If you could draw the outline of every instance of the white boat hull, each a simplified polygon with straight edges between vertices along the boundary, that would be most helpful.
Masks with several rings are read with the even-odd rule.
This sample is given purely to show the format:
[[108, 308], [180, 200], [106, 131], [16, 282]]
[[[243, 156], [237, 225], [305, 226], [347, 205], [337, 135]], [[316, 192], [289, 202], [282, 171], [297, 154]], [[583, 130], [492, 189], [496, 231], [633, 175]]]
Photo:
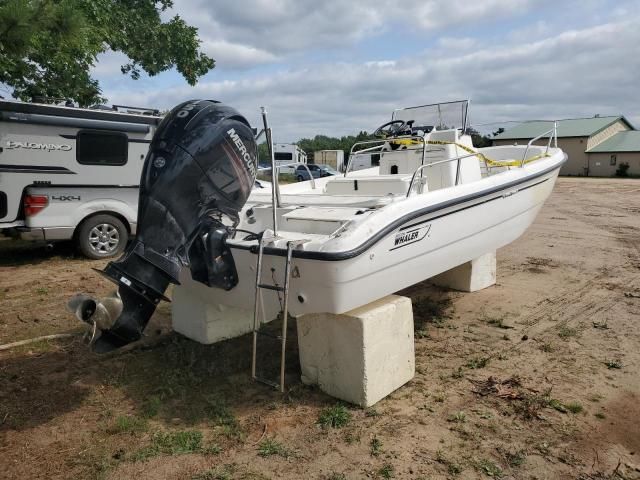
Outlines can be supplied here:
[[[542, 161], [532, 168], [514, 169], [467, 186], [457, 186], [454, 198], [446, 189], [427, 195], [418, 195], [381, 209], [379, 216], [364, 222], [365, 226], [334, 240], [333, 250], [294, 252], [293, 273], [290, 283], [289, 311], [294, 316], [317, 312], [343, 313], [422, 281], [511, 243], [524, 233], [533, 221], [552, 190], [565, 155], [559, 151], [562, 156]], [[185, 277], [184, 281], [210, 303], [232, 306], [253, 311], [255, 284], [256, 252], [245, 244], [235, 244], [231, 241], [230, 245], [239, 275], [239, 284], [231, 292], [207, 288]], [[284, 248], [265, 250], [262, 282], [283, 284]], [[276, 293], [262, 295], [268, 319], [276, 315], [280, 308]], [[377, 226], [385, 226], [378, 232]]]

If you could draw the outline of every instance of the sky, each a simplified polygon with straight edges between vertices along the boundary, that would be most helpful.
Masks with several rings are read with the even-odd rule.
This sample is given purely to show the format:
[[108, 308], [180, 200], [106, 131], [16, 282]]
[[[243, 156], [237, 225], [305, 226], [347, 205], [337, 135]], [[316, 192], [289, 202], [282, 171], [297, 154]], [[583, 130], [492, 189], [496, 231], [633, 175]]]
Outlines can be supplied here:
[[572, 118], [623, 114], [640, 129], [640, 0], [424, 0], [414, 3], [378, 0], [174, 0], [174, 8], [164, 16], [177, 14], [199, 29], [202, 50], [216, 60], [216, 67], [191, 88], [175, 70], [133, 81], [120, 73], [120, 66], [127, 61], [120, 53], [108, 52], [100, 56], [93, 70], [109, 103], [168, 109], [186, 99], [205, 98], [219, 100], [238, 109], [255, 126], [259, 126], [259, 106], [267, 107], [276, 142], [292, 142], [319, 134], [339, 136], [372, 130], [389, 120], [394, 108], [470, 98], [470, 123], [485, 133], [518, 120]]

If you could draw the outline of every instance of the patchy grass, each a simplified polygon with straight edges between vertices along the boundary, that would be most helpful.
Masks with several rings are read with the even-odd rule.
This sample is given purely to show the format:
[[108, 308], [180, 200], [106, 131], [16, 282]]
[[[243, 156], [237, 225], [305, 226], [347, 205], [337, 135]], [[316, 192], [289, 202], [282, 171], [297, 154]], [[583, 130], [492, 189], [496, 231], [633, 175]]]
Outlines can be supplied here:
[[605, 363], [608, 369], [621, 369], [624, 367], [623, 366], [622, 362], [618, 359], [616, 360], [607, 360]]
[[540, 345], [540, 350], [546, 353], [552, 353], [554, 350], [554, 348], [552, 344], [548, 342], [545, 342]]
[[203, 453], [202, 434], [200, 431], [192, 430], [182, 430], [184, 431], [164, 432], [157, 432], [152, 436], [151, 445], [140, 450], [134, 454], [132, 460], [137, 461], [142, 461], [162, 454], [169, 455], [177, 455], [193, 453]]
[[564, 404], [564, 407], [570, 412], [574, 414], [577, 414], [583, 411], [583, 407], [580, 403], [576, 402], [571, 402]]
[[558, 335], [561, 339], [566, 340], [572, 337], [574, 337], [578, 335], [578, 330], [574, 328], [569, 327], [565, 325], [563, 325], [559, 327], [558, 331]]
[[466, 416], [465, 412], [461, 411], [455, 413], [448, 416], [447, 419], [448, 422], [458, 423], [462, 423], [466, 422]]
[[436, 461], [446, 467], [449, 474], [454, 475], [454, 476], [460, 474], [463, 470], [461, 465], [448, 459], [440, 449], [436, 453]]
[[601, 412], [598, 412], [594, 414], [595, 417], [601, 420], [607, 419], [605, 414]]
[[514, 468], [523, 465], [526, 459], [526, 455], [523, 450], [519, 450], [514, 452], [510, 451], [505, 451], [504, 456], [509, 466]]
[[378, 470], [378, 474], [381, 478], [385, 479], [389, 479], [394, 478], [394, 467], [390, 464], [387, 463], [382, 467]]
[[114, 424], [108, 428], [107, 432], [111, 434], [121, 434], [125, 433], [130, 434], [136, 434], [144, 432], [148, 429], [148, 421], [144, 418], [133, 416], [118, 416], [115, 420]]
[[583, 411], [583, 406], [578, 402], [572, 402], [564, 403], [556, 399], [551, 398], [548, 402], [548, 406], [560, 412], [565, 413], [569, 412], [575, 414], [579, 413]]
[[382, 415], [382, 414], [373, 407], [370, 407], [365, 410], [365, 416], [368, 417], [378, 417]]
[[333, 472], [327, 476], [326, 479], [327, 480], [347, 480], [346, 474]]
[[351, 420], [352, 416], [350, 411], [342, 404], [338, 404], [331, 407], [325, 408], [320, 414], [317, 423], [324, 428], [341, 428], [347, 425]]
[[382, 450], [383, 444], [381, 440], [376, 437], [373, 437], [370, 443], [370, 454], [375, 457], [379, 456], [382, 452]]
[[470, 369], [480, 369], [486, 367], [490, 361], [490, 357], [475, 357], [470, 359], [466, 362], [465, 366]]
[[190, 480], [232, 480], [235, 472], [235, 468], [231, 465], [225, 465], [221, 467], [216, 467], [212, 469], [206, 471], [192, 476]]
[[280, 456], [284, 458], [287, 458], [291, 456], [291, 452], [281, 443], [272, 438], [268, 438], [259, 443], [258, 449], [258, 455], [262, 457], [276, 456]]
[[162, 405], [162, 401], [160, 397], [155, 395], [150, 396], [145, 402], [143, 406], [143, 416], [147, 418], [152, 418], [158, 415], [160, 409]]
[[205, 398], [206, 403], [205, 410], [206, 415], [215, 425], [220, 427], [223, 434], [228, 438], [238, 440], [243, 438], [244, 433], [239, 422], [224, 400], [217, 397], [210, 396]]
[[487, 459], [483, 459], [477, 462], [476, 468], [481, 472], [490, 477], [495, 478], [502, 478], [503, 474], [502, 469], [493, 462]]

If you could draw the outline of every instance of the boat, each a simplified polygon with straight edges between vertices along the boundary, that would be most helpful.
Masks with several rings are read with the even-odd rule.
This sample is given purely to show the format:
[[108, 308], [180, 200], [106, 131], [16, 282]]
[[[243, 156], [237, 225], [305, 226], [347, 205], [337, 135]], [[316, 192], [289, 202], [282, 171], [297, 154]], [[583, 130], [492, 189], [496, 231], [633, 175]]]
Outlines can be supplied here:
[[[247, 308], [247, 300], [253, 297], [255, 289], [254, 273], [259, 245], [256, 235], [263, 234], [264, 252], [261, 283], [284, 285], [287, 243], [296, 242], [292, 254], [294, 275], [290, 280], [289, 313], [295, 316], [311, 313], [343, 313], [430, 278], [515, 241], [531, 224], [551, 192], [566, 155], [557, 147], [555, 128], [524, 145], [474, 148], [467, 131], [468, 101], [458, 101], [394, 110], [391, 121], [375, 131], [382, 139], [355, 143], [344, 175], [280, 186], [275, 211], [271, 191], [253, 191], [243, 209], [234, 236], [227, 241], [239, 273], [239, 284], [230, 291], [212, 290], [206, 294], [210, 303]], [[351, 166], [359, 155], [380, 154], [380, 165], [373, 168], [351, 172]], [[280, 309], [278, 296], [265, 296], [267, 316], [271, 317]], [[543, 138], [545, 145], [535, 144]]]
[[[255, 177], [255, 138], [237, 135], [249, 123], [235, 111], [219, 105], [193, 101], [177, 106], [159, 128], [145, 163], [141, 192], [139, 236], [120, 261], [109, 263], [104, 274], [118, 285], [123, 304], [110, 312], [97, 351], [111, 350], [138, 338], [169, 283], [179, 283], [201, 289], [209, 302], [257, 313], [259, 303], [268, 320], [282, 310], [296, 316], [312, 313], [343, 313], [430, 278], [511, 243], [526, 231], [551, 193], [566, 154], [558, 148], [556, 127], [523, 145], [475, 148], [467, 132], [469, 101], [448, 102], [396, 109], [389, 121], [375, 130], [376, 139], [355, 143], [344, 174], [279, 186], [275, 174], [272, 188], [248, 189]], [[156, 164], [185, 164], [183, 150], [189, 152], [200, 168], [188, 172], [189, 183], [176, 179], [180, 172], [172, 168], [159, 187], [150, 184]], [[354, 158], [379, 153], [379, 166], [351, 172]], [[97, 303], [71, 302], [79, 317], [90, 322]], [[183, 147], [179, 153], [166, 148], [170, 133], [198, 147]], [[204, 196], [203, 179], [219, 186]], [[269, 144], [271, 131], [263, 113], [264, 127]], [[276, 290], [277, 295], [258, 295], [264, 289]], [[209, 199], [218, 196], [203, 209], [203, 199]], [[187, 132], [185, 125], [201, 123]], [[199, 135], [213, 137], [205, 142]], [[208, 164], [202, 165], [205, 151]]]

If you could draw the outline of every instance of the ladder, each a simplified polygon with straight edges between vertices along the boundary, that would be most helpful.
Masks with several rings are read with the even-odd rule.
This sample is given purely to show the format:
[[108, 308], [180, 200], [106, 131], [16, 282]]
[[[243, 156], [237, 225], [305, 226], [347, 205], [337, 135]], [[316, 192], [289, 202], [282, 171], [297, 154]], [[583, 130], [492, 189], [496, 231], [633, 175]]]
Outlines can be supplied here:
[[[292, 251], [298, 245], [305, 242], [307, 240], [296, 240], [287, 242], [287, 250], [285, 267], [284, 282], [284, 286], [273, 285], [262, 282], [262, 273], [264, 246], [268, 241], [273, 240], [273, 236], [267, 237], [263, 234], [259, 241], [258, 256], [256, 270], [255, 295], [255, 300], [253, 330], [252, 367], [252, 379], [271, 386], [278, 389], [283, 393], [285, 386], [285, 369], [288, 311], [289, 284], [291, 273]], [[280, 375], [279, 382], [275, 382], [264, 378], [258, 377], [256, 373], [257, 343], [260, 335], [277, 339], [281, 341], [280, 364]], [[261, 295], [261, 290], [268, 290], [283, 293], [283, 299], [281, 304], [282, 326], [281, 335], [275, 335], [261, 328], [263, 323], [261, 320], [265, 313]]]

